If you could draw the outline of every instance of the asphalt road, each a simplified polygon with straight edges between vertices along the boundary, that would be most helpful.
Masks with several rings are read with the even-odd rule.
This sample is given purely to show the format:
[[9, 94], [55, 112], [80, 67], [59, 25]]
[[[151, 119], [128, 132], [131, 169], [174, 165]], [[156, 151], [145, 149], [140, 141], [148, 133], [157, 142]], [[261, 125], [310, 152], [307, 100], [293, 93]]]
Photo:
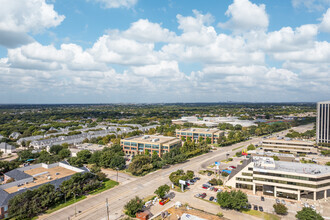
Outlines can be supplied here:
[[[126, 184], [123, 184], [97, 195], [90, 197], [75, 204], [62, 209], [49, 215], [40, 216], [40, 219], [55, 220], [67, 220], [70, 216], [70, 219], [103, 220], [107, 219], [107, 210], [105, 202], [107, 198], [109, 202], [108, 210], [109, 208], [109, 219], [118, 219], [123, 216], [123, 208], [126, 203], [135, 196], [144, 197], [151, 195], [161, 185], [170, 183], [168, 176], [177, 169], [192, 170], [197, 171], [217, 161], [220, 161], [226, 159], [226, 154], [234, 155], [238, 151], [242, 149], [232, 150], [243, 145], [256, 144], [262, 141], [262, 137], [256, 137], [244, 142], [239, 143], [226, 147], [225, 147], [191, 159], [185, 163], [173, 165], [166, 169], [162, 169], [146, 175]], [[313, 126], [310, 124], [294, 128], [294, 129], [301, 132], [311, 129]], [[284, 135], [289, 131], [278, 132], [279, 134]], [[77, 211], [77, 215], [75, 217], [75, 211]]]

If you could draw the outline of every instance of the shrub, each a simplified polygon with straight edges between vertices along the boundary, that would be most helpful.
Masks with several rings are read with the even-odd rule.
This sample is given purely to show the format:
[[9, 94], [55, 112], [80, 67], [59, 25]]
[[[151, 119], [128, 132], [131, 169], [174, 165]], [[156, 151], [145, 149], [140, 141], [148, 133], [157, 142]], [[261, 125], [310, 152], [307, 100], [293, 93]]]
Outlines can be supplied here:
[[274, 204], [273, 206], [274, 210], [276, 213], [277, 214], [283, 215], [287, 214], [287, 211], [288, 209], [285, 205], [281, 204]]

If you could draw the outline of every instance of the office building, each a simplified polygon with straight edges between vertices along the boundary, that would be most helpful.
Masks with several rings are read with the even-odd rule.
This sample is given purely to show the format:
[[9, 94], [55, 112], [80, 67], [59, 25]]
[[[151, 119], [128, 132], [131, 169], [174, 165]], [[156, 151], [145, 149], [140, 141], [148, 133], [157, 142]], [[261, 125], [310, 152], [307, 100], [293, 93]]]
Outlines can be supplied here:
[[197, 142], [200, 138], [203, 138], [205, 141], [208, 137], [210, 139], [212, 144], [215, 143], [217, 143], [217, 141], [219, 137], [224, 135], [224, 132], [219, 130], [220, 129], [212, 128], [190, 128], [188, 129], [184, 129], [176, 130], [176, 137], [182, 139], [183, 137], [186, 141], [188, 137], [189, 137]]
[[4, 174], [4, 180], [2, 185], [0, 185], [0, 219], [8, 217], [8, 206], [9, 200], [15, 196], [28, 190], [32, 190], [40, 187], [45, 184], [51, 184], [58, 188], [63, 181], [70, 179], [73, 174], [78, 173], [82, 173], [87, 171], [86, 169], [78, 168], [69, 165], [63, 162], [51, 164], [46, 164], [42, 163], [19, 168], [10, 171]]
[[137, 136], [124, 139], [121, 140], [121, 145], [125, 154], [129, 155], [133, 155], [142, 154], [146, 152], [147, 149], [149, 151], [148, 152], [152, 154], [155, 152], [160, 156], [165, 153], [169, 152], [172, 149], [176, 147], [181, 146], [181, 140], [175, 137], [164, 136], [156, 135], [143, 135], [141, 136]]
[[299, 201], [303, 198], [316, 200], [329, 197], [330, 193], [330, 167], [313, 164], [303, 164], [292, 162], [276, 161], [272, 158], [268, 157], [252, 157], [248, 160], [246, 160], [234, 170], [231, 173], [228, 180], [225, 185], [237, 188], [240, 188], [252, 190], [254, 194], [259, 194], [285, 198], [294, 199]]
[[262, 142], [262, 147], [264, 151], [268, 151], [284, 153], [289, 153], [297, 155], [298, 154], [317, 154], [317, 148], [314, 144], [314, 142], [309, 141], [297, 140], [293, 140], [289, 138], [281, 139], [283, 138], [271, 138], [267, 139], [263, 139]]
[[330, 101], [325, 101], [327, 102], [318, 102], [317, 105], [317, 113], [316, 132], [316, 139], [318, 144], [320, 145], [324, 145], [329, 146], [330, 144]]

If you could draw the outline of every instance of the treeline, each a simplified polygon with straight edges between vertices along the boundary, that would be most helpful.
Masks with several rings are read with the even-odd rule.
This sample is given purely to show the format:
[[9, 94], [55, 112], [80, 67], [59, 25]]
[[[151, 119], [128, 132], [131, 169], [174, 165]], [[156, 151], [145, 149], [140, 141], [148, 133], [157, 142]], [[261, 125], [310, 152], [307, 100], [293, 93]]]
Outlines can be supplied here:
[[188, 143], [186, 141], [183, 147], [177, 147], [171, 150], [170, 152], [166, 153], [160, 158], [157, 153], [150, 155], [148, 151], [144, 154], [134, 156], [128, 168], [128, 171], [135, 175], [139, 176], [144, 175], [150, 172], [164, 167], [168, 165], [179, 163], [183, 162], [192, 157], [209, 152], [210, 149], [205, 142], [198, 143], [192, 142]]
[[47, 184], [43, 185], [38, 188], [33, 190], [29, 190], [15, 196], [9, 201], [9, 218], [20, 219], [30, 219], [39, 214], [44, 213], [48, 209], [67, 200], [84, 195], [103, 186], [102, 180], [99, 180], [97, 176], [91, 173], [87, 172], [85, 173], [77, 173], [73, 175], [70, 179], [63, 182], [58, 189], [55, 189], [55, 186], [51, 184]]
[[83, 166], [85, 164], [94, 164], [98, 166], [99, 167], [124, 169], [125, 167], [125, 162], [124, 153], [121, 146], [119, 145], [113, 145], [111, 148], [107, 147], [103, 148], [103, 150], [101, 151], [90, 152], [89, 150], [83, 150], [78, 152], [76, 157], [71, 157], [67, 160], [71, 165], [79, 167]]
[[314, 129], [310, 130], [305, 131], [307, 132], [300, 133], [296, 131], [292, 130], [289, 131], [289, 133], [287, 133], [286, 137], [293, 138], [306, 138], [308, 139], [316, 136], [316, 130]]

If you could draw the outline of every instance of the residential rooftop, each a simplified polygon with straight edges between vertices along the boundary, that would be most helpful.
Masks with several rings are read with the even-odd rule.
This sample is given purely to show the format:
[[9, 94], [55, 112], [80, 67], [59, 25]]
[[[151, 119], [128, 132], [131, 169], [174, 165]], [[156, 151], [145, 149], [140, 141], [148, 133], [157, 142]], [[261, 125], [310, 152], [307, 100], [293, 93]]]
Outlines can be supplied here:
[[315, 164], [307, 164], [290, 162], [280, 161], [274, 161], [274, 159], [270, 157], [259, 157], [255, 156], [254, 158], [253, 156], [254, 168], [255, 168], [263, 170], [270, 170], [287, 172], [295, 174], [297, 173], [300, 174], [315, 175], [319, 175], [330, 174], [330, 167], [328, 166], [319, 165]]

